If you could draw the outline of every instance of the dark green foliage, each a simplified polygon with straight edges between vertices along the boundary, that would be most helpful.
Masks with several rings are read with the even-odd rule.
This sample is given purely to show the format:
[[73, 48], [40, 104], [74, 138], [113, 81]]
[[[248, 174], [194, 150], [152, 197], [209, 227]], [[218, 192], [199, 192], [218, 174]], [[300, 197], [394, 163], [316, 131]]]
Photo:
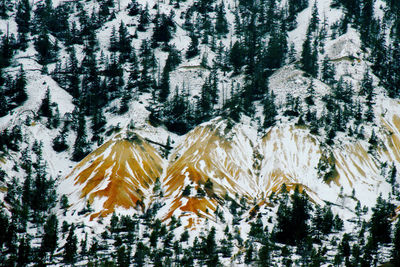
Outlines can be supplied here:
[[329, 85], [333, 85], [335, 81], [335, 72], [334, 65], [331, 63], [330, 62], [329, 58], [325, 57], [322, 63], [322, 81]]
[[228, 23], [225, 16], [225, 8], [223, 0], [218, 6], [217, 8], [216, 17], [215, 29], [217, 34], [224, 35], [228, 33], [229, 31], [228, 27]]
[[128, 6], [129, 7], [127, 7], [129, 11], [128, 14], [131, 16], [135, 16], [139, 14], [140, 13], [141, 7], [137, 0], [131, 0], [131, 1]]
[[189, 185], [187, 185], [182, 192], [182, 196], [186, 197], [190, 196], [191, 188], [191, 186]]
[[265, 117], [264, 120], [264, 125], [263, 123], [264, 128], [268, 128], [274, 125], [276, 120], [275, 117], [278, 115], [276, 106], [274, 102], [275, 101], [275, 97], [273, 91], [270, 92], [272, 93], [267, 93], [264, 102], [264, 108], [263, 113]]
[[50, 92], [49, 87], [46, 91], [45, 97], [43, 99], [40, 107], [38, 112], [40, 116], [48, 117], [49, 119], [52, 115], [51, 104], [50, 96]]
[[199, 42], [198, 37], [194, 34], [193, 34], [189, 37], [191, 37], [191, 42], [189, 47], [186, 53], [186, 58], [189, 59], [194, 57], [198, 55], [199, 55], [199, 47], [198, 49]]
[[284, 65], [284, 61], [287, 51], [288, 44], [287, 43], [287, 37], [286, 26], [283, 22], [281, 25], [277, 24], [275, 25], [273, 30], [271, 34], [266, 53], [265, 59], [265, 67], [270, 70], [273, 70], [279, 68]]
[[26, 266], [30, 261], [31, 246], [30, 242], [30, 238], [27, 236], [23, 236], [19, 241], [18, 251], [17, 260], [17, 266]]
[[[52, 178], [47, 176], [46, 170], [47, 166], [45, 161], [43, 160], [42, 151], [42, 143], [34, 143], [32, 149], [36, 155], [36, 160], [33, 164], [36, 174], [33, 180], [32, 186], [31, 201], [30, 205], [35, 214], [40, 215], [47, 212], [55, 206], [57, 197], [55, 189], [55, 182]], [[41, 221], [41, 216], [39, 216], [33, 220]]]
[[15, 20], [17, 24], [18, 28], [18, 39], [19, 45], [23, 50], [27, 48], [27, 35], [30, 31], [29, 27], [30, 25], [31, 13], [30, 15], [31, 10], [30, 3], [29, 5], [29, 0], [20, 0], [17, 6], [17, 11], [15, 16]]
[[134, 255], [134, 261], [136, 266], [140, 267], [145, 265], [145, 261], [148, 254], [148, 249], [143, 242], [139, 242], [137, 245], [136, 251]]
[[310, 218], [310, 213], [311, 207], [307, 196], [304, 192], [300, 193], [297, 185], [291, 199], [291, 204], [290, 206], [284, 201], [280, 203], [277, 213], [277, 223], [276, 228], [274, 231], [274, 236], [277, 241], [283, 243], [289, 244], [293, 244], [296, 242], [302, 241], [308, 236], [309, 232], [309, 226], [308, 222]]
[[318, 55], [316, 42], [313, 41], [311, 37], [311, 33], [308, 31], [304, 42], [302, 47], [301, 60], [301, 66], [303, 70], [309, 74], [314, 77], [317, 77], [318, 73]]
[[41, 249], [42, 251], [46, 252], [50, 252], [51, 255], [53, 255], [57, 247], [58, 238], [57, 233], [58, 235], [58, 220], [55, 214], [51, 214], [47, 219], [45, 224], [44, 227], [44, 234], [42, 238]]
[[74, 150], [72, 156], [72, 160], [76, 161], [80, 161], [82, 159], [89, 153], [88, 148], [88, 143], [86, 131], [86, 123], [85, 118], [83, 114], [84, 113], [80, 111], [78, 115], [78, 121], [77, 136], [74, 145]]
[[230, 51], [229, 58], [229, 59], [234, 71], [234, 73], [239, 73], [242, 67], [245, 63], [245, 59], [243, 56], [243, 55], [245, 52], [245, 50], [239, 42], [235, 42]]
[[13, 40], [9, 35], [8, 33], [3, 36], [2, 35], [0, 46], [0, 68], [7, 67], [11, 64], [11, 60], [14, 54], [13, 44]]
[[53, 149], [57, 152], [61, 152], [66, 150], [69, 146], [67, 143], [67, 138], [69, 129], [68, 128], [68, 123], [66, 122], [64, 122], [64, 124], [60, 132], [53, 140]]
[[197, 104], [197, 121], [200, 123], [208, 120], [212, 118], [215, 113], [214, 107], [218, 102], [218, 90], [217, 86], [218, 86], [217, 74], [214, 69], [210, 75], [205, 81], [202, 87], [200, 98]]
[[174, 32], [176, 28], [175, 23], [174, 25], [173, 17], [165, 15], [166, 14], [157, 14], [156, 18], [155, 19], [155, 27], [153, 33], [153, 42], [163, 42], [166, 44], [170, 41]]
[[140, 31], [146, 31], [146, 29], [150, 21], [150, 16], [148, 10], [148, 8], [147, 3], [145, 7], [145, 8], [140, 11], [139, 24], [137, 30]]
[[47, 64], [55, 62], [57, 57], [58, 48], [57, 44], [52, 42], [50, 39], [48, 32], [44, 31], [41, 31], [37, 38], [36, 38], [34, 43], [36, 51], [37, 51], [37, 56], [38, 62], [42, 65], [47, 65]]
[[398, 219], [394, 229], [393, 241], [392, 256], [391, 262], [395, 265], [393, 266], [399, 266], [400, 264], [400, 220]]
[[9, 0], [1, 0], [0, 3], [0, 18], [3, 19], [7, 19], [9, 15], [8, 14], [12, 9], [12, 2]]
[[180, 134], [184, 134], [193, 128], [195, 124], [193, 109], [188, 99], [188, 95], [186, 90], [181, 91], [176, 88], [175, 92], [172, 98], [164, 103], [162, 106], [153, 107], [151, 111], [150, 119], [157, 123], [161, 122], [165, 124], [170, 131]]
[[391, 222], [390, 220], [393, 215], [395, 207], [393, 204], [383, 199], [381, 195], [377, 199], [376, 206], [372, 209], [373, 213], [370, 222], [370, 226], [371, 240], [374, 244], [379, 243], [387, 243], [391, 242], [391, 236], [390, 238], [391, 230]]
[[66, 242], [64, 246], [63, 257], [63, 262], [69, 264], [74, 264], [76, 260], [77, 251], [78, 247], [78, 242], [77, 238], [75, 234], [75, 226], [71, 224], [68, 235], [66, 239]]

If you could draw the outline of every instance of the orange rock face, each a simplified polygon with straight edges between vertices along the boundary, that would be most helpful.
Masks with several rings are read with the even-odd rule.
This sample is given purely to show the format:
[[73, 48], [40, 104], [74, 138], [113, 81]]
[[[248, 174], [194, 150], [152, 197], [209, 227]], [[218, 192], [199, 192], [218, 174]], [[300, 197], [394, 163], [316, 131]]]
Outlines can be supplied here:
[[[212, 218], [214, 212], [227, 196], [233, 199], [236, 195], [247, 200], [253, 206], [268, 205], [270, 195], [275, 192], [279, 193], [284, 182], [288, 191], [293, 191], [296, 186], [307, 193], [311, 200], [320, 203], [321, 199], [317, 194], [322, 187], [327, 192], [333, 187], [343, 186], [351, 189], [354, 184], [364, 185], [367, 190], [380, 181], [380, 174], [376, 159], [369, 155], [367, 146], [361, 142], [341, 145], [338, 149], [328, 148], [328, 154], [323, 154], [322, 144], [306, 129], [294, 126], [284, 127], [272, 127], [263, 138], [249, 134], [240, 126], [233, 126], [224, 120], [220, 119], [196, 128], [185, 136], [185, 140], [175, 147], [167, 162], [149, 142], [137, 135], [126, 136], [119, 134], [82, 160], [67, 178], [73, 181], [74, 192], [80, 199], [88, 202], [95, 207], [91, 217], [106, 216], [115, 211], [117, 207], [128, 209], [133, 208], [145, 209], [155, 199], [152, 192], [155, 181], [159, 178], [163, 194], [161, 200], [164, 204], [162, 218], [167, 219], [172, 216], [187, 217], [189, 225], [195, 225], [198, 217]], [[377, 149], [377, 154], [387, 162], [395, 161], [400, 155], [396, 140], [400, 135], [400, 118], [394, 117], [393, 121], [385, 121], [384, 125], [394, 134], [389, 135], [389, 141]], [[329, 181], [323, 181], [317, 170], [321, 162], [333, 166], [333, 171]]]
[[91, 205], [97, 199], [105, 199], [102, 206], [102, 210], [92, 215], [92, 217], [102, 216], [106, 216], [114, 212], [116, 207], [130, 208], [135, 207], [142, 203], [142, 199], [146, 197], [147, 192], [156, 179], [161, 176], [162, 168], [162, 159], [155, 149], [137, 135], [131, 140], [119, 137], [114, 138], [106, 143], [82, 160], [75, 168], [68, 177], [74, 179], [74, 184], [80, 191], [80, 197], [86, 199]]

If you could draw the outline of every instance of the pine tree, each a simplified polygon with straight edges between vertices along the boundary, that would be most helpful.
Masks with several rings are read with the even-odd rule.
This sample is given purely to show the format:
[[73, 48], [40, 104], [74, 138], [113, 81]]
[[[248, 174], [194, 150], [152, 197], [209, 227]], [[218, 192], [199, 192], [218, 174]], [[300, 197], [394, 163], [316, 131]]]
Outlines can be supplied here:
[[273, 28], [266, 53], [265, 62], [266, 68], [271, 70], [279, 68], [284, 64], [284, 60], [287, 52], [287, 37], [286, 26], [284, 22], [279, 26], [277, 25]]
[[11, 38], [7, 32], [2, 38], [0, 46], [0, 68], [7, 67], [10, 65], [12, 56], [13, 56], [14, 52], [13, 48], [12, 47], [12, 42]]
[[27, 36], [30, 31], [29, 27], [30, 25], [31, 14], [30, 16], [31, 8], [29, 2], [29, 0], [20, 0], [17, 6], [17, 11], [15, 16], [15, 20], [17, 24], [18, 28], [18, 38], [19, 46], [24, 50], [27, 48], [28, 38], [29, 37]]
[[147, 27], [150, 21], [150, 16], [148, 10], [148, 5], [146, 4], [145, 8], [140, 11], [139, 24], [137, 28], [137, 30], [142, 32], [146, 31], [146, 27]]
[[315, 94], [314, 81], [312, 78], [310, 84], [307, 89], [307, 93], [305, 99], [306, 104], [310, 106], [315, 104], [314, 101]]
[[174, 32], [175, 28], [174, 22], [172, 17], [168, 17], [164, 14], [157, 14], [155, 20], [155, 27], [153, 33], [153, 43], [156, 47], [158, 42], [165, 42], [165, 46], [171, 40], [173, 32]]
[[75, 233], [75, 226], [72, 224], [70, 227], [68, 235], [66, 239], [66, 242], [64, 246], [63, 257], [64, 264], [65, 263], [70, 264], [74, 264], [76, 260], [77, 251], [78, 247], [77, 245], [78, 241], [76, 236]]
[[328, 57], [325, 57], [322, 63], [322, 81], [329, 85], [333, 85], [333, 84], [335, 81], [335, 71], [334, 66], [330, 61]]
[[217, 8], [216, 17], [215, 29], [217, 34], [222, 35], [224, 35], [228, 33], [229, 31], [228, 27], [228, 23], [225, 16], [225, 9], [224, 2], [223, 0]]
[[198, 37], [194, 34], [192, 34], [190, 35], [191, 41], [190, 45], [186, 53], [186, 58], [189, 59], [194, 57], [198, 55], [199, 55], [199, 50], [198, 46], [199, 44]]
[[3, 88], [0, 87], [0, 117], [2, 117], [8, 114], [9, 108], [7, 100], [5, 96], [5, 91], [4, 93]]
[[44, 65], [46, 65], [55, 61], [56, 61], [58, 47], [54, 44], [50, 40], [48, 32], [46, 30], [42, 30], [38, 36], [35, 40], [34, 44], [37, 52], [37, 57], [39, 64]]
[[131, 0], [131, 1], [128, 6], [129, 7], [127, 7], [129, 11], [128, 14], [131, 16], [135, 16], [139, 14], [141, 9], [141, 7], [139, 3], [138, 4], [137, 0]]
[[72, 160], [75, 161], [79, 161], [85, 157], [88, 153], [88, 146], [86, 130], [86, 123], [84, 115], [82, 111], [79, 111], [78, 117], [78, 121], [77, 136], [74, 145], [74, 150], [72, 156]]
[[42, 100], [41, 106], [39, 108], [39, 112], [38, 110], [39, 116], [43, 116], [49, 118], [51, 118], [53, 114], [52, 115], [51, 103], [50, 96], [50, 92], [49, 87], [46, 91], [45, 96]]
[[58, 235], [57, 237], [58, 231], [58, 220], [55, 214], [51, 214], [47, 219], [45, 224], [44, 225], [44, 234], [42, 238], [41, 249], [41, 250], [46, 252], [50, 252], [51, 258], [54, 253], [57, 247]]
[[12, 6], [9, 0], [1, 0], [0, 3], [0, 18], [3, 19], [8, 19], [8, 12], [12, 10]]
[[145, 261], [147, 253], [148, 253], [148, 249], [143, 242], [139, 242], [136, 247], [136, 253], [135, 251], [134, 258], [135, 266], [141, 267], [145, 265]]
[[13, 100], [17, 106], [21, 105], [22, 104], [27, 100], [28, 96], [26, 92], [26, 86], [27, 82], [26, 81], [25, 72], [21, 64], [20, 70], [16, 78], [13, 90]]
[[371, 32], [371, 28], [373, 24], [374, 16], [374, 1], [372, 0], [361, 0], [362, 4], [360, 19], [361, 20], [360, 27], [361, 39], [364, 43], [368, 43], [368, 42], [371, 38], [370, 36]]
[[116, 29], [115, 26], [113, 26], [111, 32], [110, 40], [109, 51], [112, 52], [117, 52], [119, 49], [118, 38], [116, 33]]
[[229, 58], [231, 64], [233, 68], [234, 73], [237, 74], [241, 71], [240, 70], [245, 63], [244, 56], [243, 58], [244, 50], [244, 49], [240, 43], [241, 42], [236, 41], [233, 45], [230, 51]]
[[129, 36], [129, 34], [126, 27], [122, 21], [121, 21], [118, 32], [119, 36], [118, 41], [118, 50], [120, 51], [121, 55], [120, 54], [120, 59], [123, 62], [128, 59], [131, 53], [131, 40]]
[[97, 141], [98, 146], [99, 145], [101, 144], [103, 140], [100, 135], [101, 133], [105, 131], [104, 126], [106, 125], [106, 121], [103, 112], [102, 107], [98, 106], [94, 111], [94, 113], [91, 122], [92, 123], [91, 128], [93, 132], [92, 142], [93, 141]]
[[276, 121], [276, 116], [278, 115], [276, 106], [274, 102], [275, 102], [275, 97], [273, 91], [270, 91], [272, 92], [266, 94], [266, 96], [264, 100], [264, 112], [263, 110], [264, 118], [264, 128], [268, 128], [274, 125]]
[[312, 10], [312, 15], [310, 20], [309, 27], [310, 32], [314, 32], [318, 29], [319, 19], [318, 14], [317, 1], [315, 0], [314, 3]]
[[387, 201], [383, 199], [381, 195], [377, 199], [376, 206], [372, 209], [373, 213], [370, 220], [370, 230], [372, 242], [375, 244], [378, 243], [389, 243], [391, 240], [390, 234], [391, 232], [391, 224], [390, 219], [393, 214], [394, 210], [394, 205]]
[[160, 103], [164, 103], [167, 99], [170, 93], [170, 70], [168, 65], [166, 64], [164, 67], [162, 74], [160, 87], [159, 96], [159, 101]]
[[395, 265], [393, 266], [400, 266], [400, 220], [398, 219], [394, 229], [393, 242], [392, 254], [391, 263]]
[[60, 132], [53, 140], [53, 148], [56, 152], [60, 152], [65, 151], [69, 147], [66, 140], [68, 135], [68, 130], [69, 132], [68, 126], [69, 126], [67, 122], [64, 122], [64, 124]]
[[[28, 265], [30, 261], [29, 257], [31, 250], [31, 246], [29, 237], [25, 236], [21, 237], [23, 238], [20, 238], [18, 249], [18, 253], [16, 262], [17, 264], [17, 266], [26, 266]], [[1, 248], [1, 244], [0, 246]]]

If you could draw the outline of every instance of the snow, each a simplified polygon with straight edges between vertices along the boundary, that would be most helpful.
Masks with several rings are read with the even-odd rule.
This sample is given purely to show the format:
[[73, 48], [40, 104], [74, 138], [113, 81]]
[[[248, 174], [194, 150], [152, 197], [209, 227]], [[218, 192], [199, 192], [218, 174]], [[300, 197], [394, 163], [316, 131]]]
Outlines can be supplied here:
[[[386, 97], [377, 77], [373, 76], [376, 98], [375, 122], [365, 128], [366, 136], [374, 129], [382, 143], [382, 148], [376, 154], [360, 153], [368, 150], [369, 145], [366, 141], [350, 139], [343, 134], [339, 134], [334, 146], [326, 148], [322, 137], [310, 134], [309, 130], [296, 127], [293, 123], [280, 116], [277, 126], [261, 131], [257, 129], [260, 123], [246, 116], [230, 130], [226, 129], [228, 123], [220, 118], [205, 123], [182, 137], [170, 132], [164, 127], [153, 127], [148, 120], [149, 112], [146, 108], [151, 98], [150, 94], [143, 94], [131, 101], [129, 111], [123, 116], [106, 111], [107, 129], [119, 126], [120, 132], [106, 139], [112, 143], [132, 132], [153, 141], [164, 144], [171, 138], [173, 148], [168, 159], [160, 160], [162, 189], [167, 192], [166, 197], [162, 200], [164, 205], [157, 216], [163, 220], [177, 200], [181, 201], [180, 208], [187, 204], [188, 198], [179, 198], [185, 185], [192, 185], [191, 195], [196, 194], [189, 165], [211, 180], [217, 188], [215, 192], [222, 198], [226, 191], [233, 199], [236, 192], [249, 198], [248, 203], [267, 201], [272, 192], [277, 192], [283, 182], [304, 185], [306, 191], [314, 202], [319, 204], [332, 203], [332, 210], [346, 220], [354, 218], [354, 208], [357, 200], [369, 208], [375, 205], [376, 197], [381, 193], [386, 197], [391, 189], [380, 169], [381, 164], [395, 162], [398, 169], [400, 152], [388, 136], [400, 137], [400, 129], [394, 118], [400, 114], [400, 103]], [[77, 164], [70, 160], [75, 134], [69, 133], [68, 142], [71, 146], [66, 152], [56, 153], [52, 148], [52, 141], [60, 130], [51, 130], [34, 118], [48, 88], [50, 92], [51, 101], [57, 103], [61, 117], [73, 111], [72, 97], [49, 76], [41, 72], [41, 66], [35, 60], [36, 52], [32, 43], [25, 52], [19, 52], [14, 58], [13, 65], [5, 70], [12, 75], [17, 75], [21, 64], [26, 72], [28, 100], [10, 114], [0, 119], [0, 130], [10, 129], [15, 125], [22, 125], [28, 146], [36, 140], [43, 142], [43, 156], [47, 163], [49, 174], [57, 180], [59, 195], [68, 195], [71, 206], [65, 217], [59, 209], [58, 216], [70, 223], [81, 223], [98, 234], [106, 227], [96, 220], [91, 221], [89, 214], [77, 215], [85, 207], [89, 196], [80, 196], [86, 183], [78, 185], [73, 179], [79, 173], [71, 169]], [[324, 47], [325, 53], [337, 70], [336, 79], [342, 77], [353, 84], [355, 92], [359, 89], [364, 72], [370, 70], [369, 51], [362, 51], [359, 33], [350, 26], [346, 34], [332, 39], [330, 26], [343, 16], [343, 10], [330, 8], [330, 1], [317, 1], [320, 25], [325, 19], [329, 35]], [[269, 85], [275, 94], [278, 107], [284, 106], [288, 94], [303, 99], [312, 80], [316, 93], [315, 101], [318, 117], [325, 109], [321, 97], [330, 93], [331, 88], [319, 80], [308, 77], [295, 64], [282, 67], [270, 77]], [[189, 90], [191, 101], [199, 97], [201, 88], [210, 71], [200, 66], [202, 54], [207, 53], [210, 64], [216, 55], [204, 45], [200, 45], [201, 55], [190, 60], [185, 59], [171, 74], [171, 94], [175, 94], [175, 88]], [[191, 212], [184, 212], [178, 208], [174, 214], [182, 218], [183, 226], [174, 231], [176, 236], [180, 235], [191, 220], [195, 221], [189, 243], [193, 238], [213, 226], [217, 227], [217, 238], [222, 238], [223, 225], [201, 211], [202, 218]], [[100, 48], [108, 56], [109, 39], [112, 27], [118, 28], [121, 20], [128, 26], [128, 32], [133, 35], [136, 29], [137, 19], [128, 16], [126, 8], [131, 0], [120, 0], [121, 11], [116, 14], [116, 19], [105, 23], [98, 33]], [[310, 0], [310, 6], [298, 15], [296, 29], [288, 33], [288, 43], [294, 43], [299, 58], [311, 14], [312, 4]], [[333, 153], [339, 176], [337, 180], [326, 183], [319, 177], [317, 167], [324, 148]], [[183, 54], [191, 42], [188, 33], [179, 26], [185, 21], [179, 17], [194, 1], [184, 1], [176, 14], [177, 30], [171, 43]], [[217, 73], [221, 82], [219, 87], [220, 105], [227, 97], [231, 83], [242, 84], [242, 76], [231, 77], [227, 74]], [[186, 160], [179, 172], [182, 176], [175, 191], [168, 192], [169, 170], [182, 158]], [[15, 152], [0, 160], [0, 166], [8, 173], [22, 179], [21, 175], [12, 170], [19, 160], [21, 153]], [[133, 45], [138, 53], [142, 40], [150, 40], [152, 33], [151, 27], [147, 32], [138, 32], [139, 38], [133, 40]], [[112, 170], [117, 161], [105, 171], [105, 178], [93, 191], [103, 190], [110, 182]], [[249, 214], [244, 214], [238, 227], [242, 237], [246, 237], [251, 228], [245, 220], [249, 218]], [[263, 205], [260, 212], [269, 215], [263, 217], [264, 222], [271, 230], [272, 224], [267, 222], [267, 216], [275, 217], [276, 205], [272, 208]], [[92, 202], [93, 213], [102, 211], [107, 197], [98, 197]], [[123, 215], [133, 215], [141, 212], [133, 208], [116, 208], [116, 213]], [[375, 2], [376, 17], [383, 17], [385, 4], [382, 0]], [[158, 48], [155, 55], [160, 64], [160, 70], [164, 66], [167, 54]], [[234, 1], [225, 1], [228, 22], [233, 25], [234, 17], [228, 6], [234, 6]], [[143, 155], [133, 149], [130, 156], [138, 161], [139, 167], [144, 168]], [[146, 206], [152, 202], [151, 188], [140, 187], [144, 193]], [[226, 48], [237, 39], [231, 31], [222, 42]], [[227, 208], [218, 206], [223, 210], [223, 215], [228, 224], [234, 219]], [[97, 158], [105, 161], [112, 153], [111, 145]], [[152, 15], [157, 11], [152, 8], [157, 0], [142, 0], [140, 4], [148, 3]], [[68, 57], [65, 48], [61, 47], [60, 58], [63, 64]], [[173, 9], [162, 1], [160, 9], [168, 14]], [[16, 23], [12, 19], [8, 24], [9, 32], [16, 32]], [[94, 8], [98, 3], [84, 2], [86, 11]], [[76, 46], [78, 61], [83, 59], [82, 47]], [[345, 221], [345, 230], [352, 233], [354, 225]], [[0, 20], [0, 31], [6, 32], [7, 22]], [[99, 165], [87, 179], [94, 178], [100, 169]], [[34, 120], [30, 126], [23, 123], [28, 116]], [[127, 173], [133, 176], [135, 171], [126, 164]], [[160, 146], [152, 145], [160, 155], [164, 152]], [[87, 169], [93, 162], [86, 162], [79, 170]], [[54, 7], [64, 0], [53, 0]], [[118, 101], [114, 101], [110, 107], [118, 106]], [[208, 146], [211, 150], [205, 151], [201, 149]], [[96, 151], [96, 145], [92, 143], [92, 150]], [[107, 223], [111, 216], [102, 219]], [[56, 65], [50, 64], [49, 71]]]

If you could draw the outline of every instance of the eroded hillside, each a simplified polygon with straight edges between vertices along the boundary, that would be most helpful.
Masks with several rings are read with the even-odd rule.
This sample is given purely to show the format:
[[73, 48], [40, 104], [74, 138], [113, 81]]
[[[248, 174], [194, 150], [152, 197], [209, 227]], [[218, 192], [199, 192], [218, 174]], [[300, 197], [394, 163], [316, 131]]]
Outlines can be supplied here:
[[[89, 201], [95, 208], [91, 213], [91, 217], [106, 216], [115, 211], [117, 207], [126, 209], [135, 208], [150, 194], [155, 181], [159, 178], [163, 192], [162, 201], [165, 205], [160, 216], [165, 219], [172, 216], [187, 217], [193, 222], [193, 218], [202, 217], [212, 217], [214, 211], [228, 198], [234, 198], [237, 194], [249, 203], [267, 203], [271, 194], [279, 192], [284, 182], [289, 192], [298, 186], [307, 193], [312, 200], [318, 203], [325, 201], [335, 203], [340, 192], [351, 195], [368, 205], [372, 203], [369, 194], [390, 191], [381, 166], [391, 166], [394, 160], [399, 160], [399, 145], [400, 131], [399, 116], [389, 113], [381, 116], [382, 124], [376, 134], [380, 141], [376, 143], [355, 139], [351, 142], [345, 139], [329, 146], [320, 142], [320, 136], [312, 134], [308, 128], [301, 126], [276, 126], [269, 129], [263, 137], [258, 137], [256, 132], [241, 124], [233, 124], [220, 118], [199, 126], [187, 134], [181, 143], [177, 144], [166, 162], [154, 147], [139, 135], [132, 133], [130, 139], [124, 134], [118, 134], [80, 162], [68, 177], [66, 181], [73, 181], [73, 192], [81, 201]], [[140, 208], [145, 209], [144, 203]]]

